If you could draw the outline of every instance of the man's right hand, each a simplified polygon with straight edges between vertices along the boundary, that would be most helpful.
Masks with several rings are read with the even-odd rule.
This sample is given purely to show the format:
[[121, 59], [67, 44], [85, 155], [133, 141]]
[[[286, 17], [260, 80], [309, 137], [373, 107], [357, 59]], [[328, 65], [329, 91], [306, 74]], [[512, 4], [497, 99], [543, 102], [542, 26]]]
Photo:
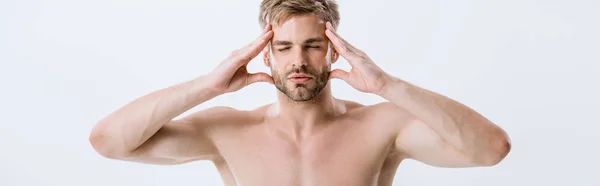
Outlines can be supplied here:
[[251, 43], [240, 49], [234, 51], [209, 74], [207, 78], [209, 86], [211, 89], [219, 93], [224, 93], [235, 92], [248, 85], [258, 82], [267, 82], [273, 84], [273, 80], [271, 76], [266, 73], [261, 72], [257, 73], [248, 73], [247, 68], [247, 64], [261, 52], [272, 37], [274, 32], [271, 29], [271, 25], [268, 25], [263, 31], [260, 36]]

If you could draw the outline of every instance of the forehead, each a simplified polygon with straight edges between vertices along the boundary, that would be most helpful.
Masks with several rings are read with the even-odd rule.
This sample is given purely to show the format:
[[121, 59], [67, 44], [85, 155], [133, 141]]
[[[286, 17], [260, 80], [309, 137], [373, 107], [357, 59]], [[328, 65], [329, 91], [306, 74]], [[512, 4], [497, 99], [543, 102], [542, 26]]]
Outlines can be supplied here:
[[273, 40], [285, 41], [289, 41], [293, 43], [301, 43], [305, 40], [310, 38], [319, 37], [326, 39], [325, 32], [325, 23], [323, 20], [312, 14], [305, 15], [298, 15], [291, 17], [281, 24], [273, 27]]

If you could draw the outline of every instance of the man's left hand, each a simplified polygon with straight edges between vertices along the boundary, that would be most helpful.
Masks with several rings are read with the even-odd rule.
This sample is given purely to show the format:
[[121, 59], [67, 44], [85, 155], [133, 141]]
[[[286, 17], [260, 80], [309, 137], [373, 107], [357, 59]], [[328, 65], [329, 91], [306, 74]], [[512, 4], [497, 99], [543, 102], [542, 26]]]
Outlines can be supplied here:
[[337, 78], [346, 82], [354, 88], [362, 92], [369, 93], [380, 94], [388, 81], [392, 78], [379, 67], [362, 51], [356, 48], [340, 37], [335, 31], [331, 24], [327, 21], [326, 26], [326, 35], [333, 44], [334, 47], [337, 52], [348, 61], [352, 68], [349, 72], [339, 69], [332, 70], [329, 79]]

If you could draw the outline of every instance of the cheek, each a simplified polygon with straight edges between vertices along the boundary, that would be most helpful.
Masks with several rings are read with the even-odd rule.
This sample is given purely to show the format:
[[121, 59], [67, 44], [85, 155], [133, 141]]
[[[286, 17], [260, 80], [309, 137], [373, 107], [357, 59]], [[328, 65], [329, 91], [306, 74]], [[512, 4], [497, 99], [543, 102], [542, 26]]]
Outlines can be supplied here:
[[292, 64], [295, 58], [290, 52], [281, 52], [270, 50], [269, 54], [270, 62], [270, 67], [279, 70], [284, 70], [291, 62]]
[[331, 51], [328, 46], [323, 48], [315, 49], [307, 51], [309, 55], [312, 58], [319, 59], [320, 61], [325, 60], [329, 60], [331, 57], [330, 53]]
[[273, 49], [272, 49], [270, 50], [269, 51], [269, 58], [270, 68], [273, 69], [271, 70], [276, 69], [277, 65], [276, 65], [278, 62], [277, 57], [276, 59], [273, 53]]
[[314, 64], [311, 64], [315, 67], [319, 68], [328, 67], [331, 63], [331, 56], [330, 56], [328, 51], [324, 51], [314, 51], [313, 52], [309, 54], [310, 57], [310, 61]]

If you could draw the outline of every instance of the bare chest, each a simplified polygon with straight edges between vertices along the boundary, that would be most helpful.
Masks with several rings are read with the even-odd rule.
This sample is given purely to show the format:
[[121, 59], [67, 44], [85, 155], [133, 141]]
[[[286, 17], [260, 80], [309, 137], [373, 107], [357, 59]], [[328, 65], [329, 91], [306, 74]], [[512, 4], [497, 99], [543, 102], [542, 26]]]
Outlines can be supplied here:
[[324, 185], [375, 185], [382, 167], [388, 154], [391, 140], [387, 138], [385, 134], [367, 125], [351, 124], [346, 123], [314, 134], [300, 140], [293, 140], [277, 133], [260, 129], [247, 131], [235, 137], [224, 140], [219, 144], [224, 162], [229, 169], [228, 173], [234, 178], [238, 185], [280, 185], [301, 186]]

